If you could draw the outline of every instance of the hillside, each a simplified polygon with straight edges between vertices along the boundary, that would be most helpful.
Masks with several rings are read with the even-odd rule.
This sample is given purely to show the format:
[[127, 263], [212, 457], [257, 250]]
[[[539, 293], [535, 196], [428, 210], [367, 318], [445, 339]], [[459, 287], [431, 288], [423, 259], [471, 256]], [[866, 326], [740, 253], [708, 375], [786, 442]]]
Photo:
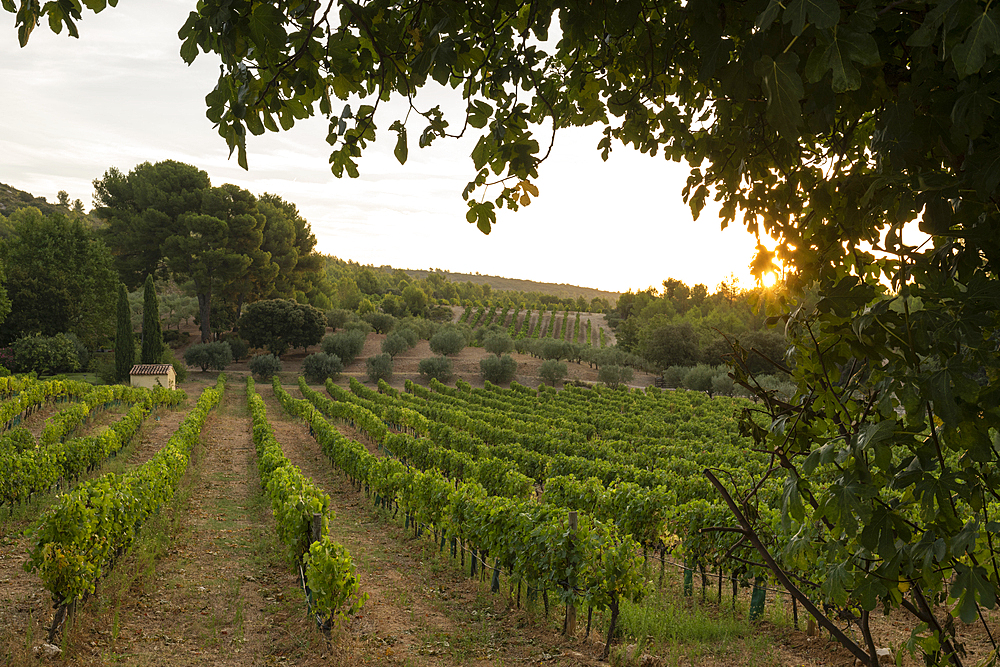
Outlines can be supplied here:
[[48, 203], [44, 197], [36, 197], [31, 194], [17, 189], [0, 182], [0, 214], [7, 215], [21, 208], [32, 206], [37, 208], [46, 214], [63, 211], [55, 204]]
[[489, 285], [492, 290], [535, 292], [555, 296], [559, 298], [575, 298], [581, 295], [589, 301], [595, 298], [603, 298], [613, 305], [617, 302], [620, 293], [572, 285], [539, 282], [528, 280], [486, 275], [450, 272], [443, 270], [425, 270], [403, 269], [406, 273], [415, 278], [422, 279], [431, 273], [438, 273], [444, 276], [451, 282], [461, 283], [467, 281], [472, 283]]

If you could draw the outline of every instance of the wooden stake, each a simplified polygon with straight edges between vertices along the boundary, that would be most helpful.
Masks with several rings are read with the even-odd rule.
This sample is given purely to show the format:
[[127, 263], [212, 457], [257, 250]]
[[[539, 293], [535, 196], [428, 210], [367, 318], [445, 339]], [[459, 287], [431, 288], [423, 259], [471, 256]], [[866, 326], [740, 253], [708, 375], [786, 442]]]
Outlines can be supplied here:
[[[573, 637], [576, 633], [576, 607], [571, 601], [567, 606], [566, 629], [565, 636]], [[570, 534], [572, 539], [578, 527], [578, 511], [570, 511], [568, 518]]]

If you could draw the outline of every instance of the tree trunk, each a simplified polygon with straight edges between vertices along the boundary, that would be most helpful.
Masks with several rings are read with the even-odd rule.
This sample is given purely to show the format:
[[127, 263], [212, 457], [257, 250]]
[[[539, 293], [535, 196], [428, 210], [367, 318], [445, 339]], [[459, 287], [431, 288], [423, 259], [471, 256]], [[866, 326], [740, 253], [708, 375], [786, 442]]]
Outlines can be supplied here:
[[211, 342], [210, 312], [211, 306], [211, 289], [203, 290], [199, 289], [197, 295], [199, 306], [200, 327], [202, 336], [202, 342], [207, 343]]

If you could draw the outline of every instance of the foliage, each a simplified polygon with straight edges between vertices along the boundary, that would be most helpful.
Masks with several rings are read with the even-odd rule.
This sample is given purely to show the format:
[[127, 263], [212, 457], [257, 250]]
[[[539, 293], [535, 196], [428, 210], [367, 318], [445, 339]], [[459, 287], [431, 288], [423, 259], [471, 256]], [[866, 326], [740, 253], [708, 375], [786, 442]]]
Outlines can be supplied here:
[[204, 372], [210, 369], [222, 371], [233, 362], [231, 350], [228, 342], [197, 343], [191, 346], [184, 352], [184, 361], [191, 366], [198, 366]]
[[221, 339], [230, 345], [231, 352], [235, 361], [239, 361], [248, 357], [250, 350], [250, 343], [238, 334], [234, 333], [230, 333], [222, 335]]
[[517, 372], [517, 363], [512, 356], [506, 354], [502, 356], [489, 356], [480, 360], [480, 373], [484, 380], [499, 385], [509, 384], [514, 378]]
[[127, 381], [135, 360], [135, 342], [131, 320], [131, 311], [129, 307], [127, 293], [124, 285], [119, 285], [118, 292], [117, 321], [117, 327], [115, 339], [115, 378], [117, 382]]
[[161, 504], [170, 500], [187, 466], [192, 448], [198, 440], [202, 426], [209, 412], [219, 401], [224, 390], [224, 377], [220, 377], [215, 387], [205, 389], [196, 404], [166, 444], [147, 462], [122, 475], [108, 474], [83, 483], [64, 495], [41, 516], [33, 532], [26, 569], [37, 573], [57, 604], [68, 604], [94, 592], [96, 584], [118, 555], [130, 547], [136, 535], [136, 530]]
[[514, 350], [514, 340], [505, 332], [498, 332], [486, 336], [483, 341], [483, 347], [489, 352], [498, 356], [509, 353]]
[[43, 217], [36, 208], [24, 208], [11, 215], [12, 235], [2, 242], [3, 262], [6, 275], [6, 293], [0, 293], [0, 315], [8, 314], [6, 318], [0, 318], [0, 342], [7, 344], [26, 335], [37, 334], [52, 336], [61, 333], [74, 333], [89, 347], [106, 346], [115, 331], [115, 308], [118, 280], [113, 268], [111, 252], [77, 219], [70, 219], [58, 213]]
[[389, 381], [393, 374], [393, 359], [389, 354], [383, 353], [382, 354], [374, 355], [366, 359], [366, 374], [370, 381], [374, 383], [380, 380]]
[[363, 316], [363, 319], [368, 322], [376, 333], [382, 334], [386, 334], [390, 332], [396, 324], [396, 318], [389, 314], [380, 312], [372, 312]]
[[393, 358], [397, 355], [408, 350], [412, 347], [407, 338], [396, 333], [391, 333], [382, 341], [381, 348], [382, 352], [388, 354]]
[[404, 338], [409, 346], [411, 348], [417, 345], [421, 337], [417, 330], [409, 326], [399, 326], [393, 333]]
[[165, 347], [161, 358], [160, 363], [170, 364], [173, 368], [175, 372], [175, 379], [177, 383], [183, 383], [187, 378], [187, 365], [182, 360], [178, 360], [174, 355], [173, 351], [169, 347]]
[[598, 381], [606, 384], [612, 388], [616, 388], [633, 380], [633, 371], [629, 367], [612, 364], [599, 366], [598, 375]]
[[249, 360], [249, 369], [253, 375], [263, 380], [269, 380], [282, 369], [282, 363], [280, 359], [272, 354], [258, 354]]
[[272, 299], [253, 302], [245, 307], [237, 325], [240, 335], [253, 347], [266, 349], [271, 353], [279, 357], [291, 347], [306, 347], [320, 342], [326, 329], [327, 320], [325, 315], [316, 308], [285, 299]]
[[349, 321], [355, 317], [351, 311], [344, 309], [334, 309], [327, 312], [326, 316], [328, 325], [335, 330], [344, 326]]
[[303, 361], [302, 371], [304, 376], [312, 382], [322, 382], [329, 378], [337, 378], [343, 370], [344, 366], [340, 359], [335, 355], [321, 352], [307, 356]]
[[363, 350], [367, 336], [359, 330], [351, 330], [346, 332], [328, 334], [322, 338], [321, 345], [323, 352], [338, 357], [345, 366], [350, 365]]
[[273, 296], [291, 298], [301, 293], [304, 299], [324, 302], [317, 292], [323, 281], [318, 274], [320, 259], [313, 251], [315, 240], [306, 221], [299, 216], [295, 206], [273, 195], [256, 196], [231, 184], [213, 188], [206, 173], [193, 166], [170, 160], [154, 164], [142, 163], [125, 175], [113, 167], [95, 182], [96, 214], [107, 222], [104, 237], [115, 252], [115, 261], [124, 282], [134, 286], [152, 269], [190, 282], [196, 295], [203, 342], [209, 342], [213, 329], [212, 318], [224, 314], [230, 322], [238, 318], [245, 303]]
[[557, 382], [561, 382], [567, 375], [567, 367], [566, 363], [551, 359], [543, 362], [539, 368], [539, 377], [555, 386]]
[[466, 346], [467, 342], [465, 337], [458, 329], [451, 327], [447, 327], [441, 329], [431, 337], [429, 342], [431, 350], [437, 354], [448, 356], [456, 355]]
[[713, 378], [716, 374], [715, 370], [708, 366], [703, 364], [699, 364], [689, 369], [685, 375], [682, 382], [682, 386], [690, 390], [706, 392], [711, 394], [713, 384]]
[[312, 593], [312, 603], [316, 614], [325, 619], [340, 618], [353, 614], [360, 610], [368, 597], [367, 593], [359, 593], [359, 584], [354, 565], [346, 548], [324, 536], [321, 540], [313, 542], [303, 559], [306, 565], [305, 574]]
[[418, 363], [418, 371], [425, 380], [435, 379], [441, 382], [449, 382], [454, 375], [452, 361], [447, 356], [436, 356], [423, 359]]
[[28, 336], [15, 341], [13, 348], [13, 360], [16, 370], [23, 373], [35, 372], [41, 375], [51, 375], [76, 371], [79, 367], [79, 360], [76, 347], [70, 338], [62, 333], [55, 336]]
[[148, 274], [144, 284], [143, 314], [142, 325], [142, 345], [140, 357], [140, 364], [153, 364], [160, 363], [164, 350], [164, 346], [159, 311], [159, 304], [153, 282], [152, 274]]

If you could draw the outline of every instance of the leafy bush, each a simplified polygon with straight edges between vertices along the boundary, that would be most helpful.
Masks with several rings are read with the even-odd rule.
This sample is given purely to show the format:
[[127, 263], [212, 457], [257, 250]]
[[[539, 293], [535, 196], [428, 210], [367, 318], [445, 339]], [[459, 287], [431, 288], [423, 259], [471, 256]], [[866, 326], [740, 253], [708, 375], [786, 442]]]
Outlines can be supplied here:
[[221, 342], [201, 343], [190, 346], [184, 353], [184, 360], [190, 366], [198, 366], [204, 372], [210, 369], [221, 371], [233, 362], [232, 353], [228, 342]]
[[306, 347], [320, 342], [326, 329], [326, 316], [316, 308], [287, 299], [268, 299], [254, 302], [245, 307], [238, 323], [239, 334], [253, 347], [264, 348], [279, 357], [290, 347]]
[[484, 340], [483, 345], [486, 351], [499, 356], [511, 352], [514, 348], [514, 343], [510, 336], [504, 332], [499, 332], [488, 335]]
[[418, 365], [418, 370], [421, 376], [427, 381], [431, 379], [436, 379], [441, 382], [448, 382], [453, 376], [452, 361], [444, 356], [437, 356], [422, 359]]
[[369, 357], [366, 361], [366, 372], [370, 381], [374, 383], [381, 379], [387, 381], [391, 379], [393, 372], [393, 362], [392, 357], [388, 354], [385, 353]]
[[712, 389], [711, 393], [714, 395], [731, 396], [734, 394], [734, 389], [735, 385], [733, 379], [725, 372], [721, 372], [712, 377]]
[[252, 374], [263, 380], [269, 380], [276, 374], [282, 370], [282, 363], [280, 359], [272, 354], [260, 354], [253, 357], [249, 363], [249, 368]]
[[663, 378], [667, 387], [676, 388], [681, 386], [685, 375], [686, 375], [690, 367], [678, 366], [669, 366], [663, 373]]
[[613, 364], [607, 364], [600, 367], [598, 371], [598, 380], [613, 388], [617, 388], [633, 379], [633, 373], [632, 369], [626, 366], [621, 366]]
[[417, 345], [421, 337], [418, 331], [408, 326], [406, 327], [397, 327], [393, 333], [403, 337], [411, 348]]
[[343, 370], [344, 365], [338, 356], [332, 354], [322, 353], [316, 353], [306, 357], [303, 362], [303, 375], [308, 381], [317, 383], [325, 381], [328, 378], [337, 378]]
[[540, 347], [540, 355], [543, 359], [552, 360], [559, 360], [565, 358], [569, 358], [572, 351], [571, 345], [562, 340], [544, 340]]
[[230, 333], [223, 336], [222, 340], [229, 343], [234, 360], [239, 361], [248, 357], [250, 349], [250, 345], [248, 341], [244, 339], [237, 334]]
[[490, 356], [483, 358], [480, 362], [480, 371], [483, 379], [498, 385], [509, 384], [515, 377], [517, 370], [517, 364], [511, 355], [504, 355], [502, 356]]
[[431, 350], [438, 354], [447, 356], [458, 354], [467, 344], [466, 338], [455, 328], [448, 327], [440, 330], [429, 340]]
[[72, 340], [62, 333], [54, 336], [26, 336], [16, 341], [13, 345], [14, 365], [19, 372], [29, 372], [34, 371], [41, 375], [51, 375], [59, 373], [73, 372], [79, 369], [79, 360], [76, 348]]
[[323, 339], [321, 345], [323, 352], [337, 356], [345, 367], [349, 365], [363, 350], [367, 334], [357, 329], [352, 329], [339, 333], [327, 334]]
[[539, 376], [544, 380], [550, 382], [553, 386], [567, 376], [567, 364], [556, 360], [546, 360], [541, 365], [539, 369]]
[[344, 325], [343, 332], [358, 331], [366, 335], [373, 331], [372, 326], [366, 322], [361, 320], [355, 320], [349, 322]]
[[344, 309], [335, 309], [327, 312], [326, 316], [328, 325], [335, 330], [339, 328], [343, 328], [347, 323], [355, 319], [355, 315], [351, 311]]
[[395, 326], [397, 322], [396, 318], [389, 314], [381, 312], [372, 312], [363, 316], [364, 321], [370, 324], [376, 333], [385, 334], [390, 332]]
[[175, 382], [180, 383], [186, 380], [188, 374], [187, 365], [183, 362], [175, 357], [172, 350], [168, 347], [164, 347], [161, 356], [160, 363], [169, 364], [174, 368], [175, 374]]
[[683, 387], [691, 390], [711, 393], [712, 387], [712, 379], [716, 373], [711, 367], [704, 364], [699, 364], [689, 369], [682, 382]]
[[89, 366], [92, 355], [90, 351], [76, 334], [71, 332], [69, 333], [63, 334], [73, 343], [77, 356], [80, 371], [87, 371]]
[[388, 354], [393, 358], [397, 355], [410, 349], [411, 346], [406, 338], [396, 333], [391, 333], [382, 341], [381, 348], [382, 352]]

